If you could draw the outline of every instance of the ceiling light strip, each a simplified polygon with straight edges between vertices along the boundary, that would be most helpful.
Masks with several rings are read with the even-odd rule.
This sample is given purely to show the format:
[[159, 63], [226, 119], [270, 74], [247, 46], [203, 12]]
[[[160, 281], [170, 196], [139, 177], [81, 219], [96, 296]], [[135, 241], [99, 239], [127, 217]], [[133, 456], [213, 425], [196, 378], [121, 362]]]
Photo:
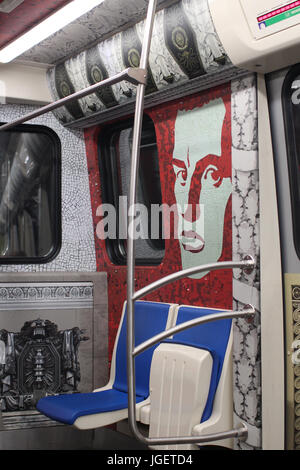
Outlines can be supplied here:
[[8, 63], [28, 50], [74, 21], [91, 10], [95, 7], [101, 4], [105, 0], [73, 0], [27, 32], [11, 43], [0, 51], [0, 63]]

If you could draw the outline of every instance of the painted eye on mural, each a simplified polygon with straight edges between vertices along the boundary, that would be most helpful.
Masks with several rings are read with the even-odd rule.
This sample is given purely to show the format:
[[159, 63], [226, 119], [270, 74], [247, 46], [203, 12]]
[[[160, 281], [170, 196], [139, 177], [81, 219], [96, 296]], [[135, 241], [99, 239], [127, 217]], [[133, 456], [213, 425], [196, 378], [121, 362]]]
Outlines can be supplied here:
[[209, 165], [205, 170], [203, 174], [203, 178], [213, 185], [213, 186], [218, 187], [221, 185], [223, 178], [222, 178], [220, 170], [216, 167], [212, 165]]
[[173, 168], [176, 176], [176, 180], [183, 186], [185, 186], [187, 178], [187, 170], [184, 162], [180, 160], [174, 159], [173, 162]]

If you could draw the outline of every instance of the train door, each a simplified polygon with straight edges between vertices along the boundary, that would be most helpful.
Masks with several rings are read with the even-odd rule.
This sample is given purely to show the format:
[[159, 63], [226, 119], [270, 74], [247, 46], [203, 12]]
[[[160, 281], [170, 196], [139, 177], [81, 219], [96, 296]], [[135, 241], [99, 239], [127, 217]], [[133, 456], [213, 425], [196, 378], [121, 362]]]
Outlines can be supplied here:
[[285, 355], [285, 379], [286, 449], [299, 449], [300, 441], [300, 387], [299, 348], [300, 318], [299, 313], [300, 301], [300, 258], [299, 245], [300, 241], [299, 226], [299, 143], [299, 133], [300, 111], [299, 105], [300, 67], [298, 66], [278, 71], [268, 76], [267, 83], [272, 133], [279, 215], [281, 249], [284, 296]]

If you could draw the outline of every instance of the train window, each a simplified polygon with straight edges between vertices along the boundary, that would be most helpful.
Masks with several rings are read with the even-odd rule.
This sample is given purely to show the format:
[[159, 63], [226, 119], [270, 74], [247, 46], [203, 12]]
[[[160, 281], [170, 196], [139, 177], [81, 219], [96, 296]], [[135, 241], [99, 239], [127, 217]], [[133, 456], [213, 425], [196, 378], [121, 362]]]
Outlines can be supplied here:
[[291, 195], [294, 240], [295, 248], [298, 256], [300, 259], [300, 221], [299, 217], [300, 205], [300, 65], [293, 67], [287, 75], [283, 87], [282, 96], [285, 126], [288, 159], [289, 175]]
[[[108, 253], [113, 263], [120, 265], [126, 264], [126, 233], [130, 178], [131, 152], [133, 128], [133, 119], [102, 130], [99, 139], [99, 162], [103, 202], [113, 205], [116, 210], [115, 229], [106, 235], [106, 245]], [[160, 207], [162, 202], [159, 166], [155, 130], [153, 122], [148, 116], [144, 116], [141, 140], [139, 174], [137, 197], [138, 208], [136, 214], [137, 225], [135, 246], [136, 256], [136, 263], [140, 265], [153, 265], [160, 264], [163, 258], [165, 246], [163, 236], [161, 211], [157, 211], [157, 218], [151, 218], [151, 206]]]
[[51, 130], [43, 126], [33, 126], [21, 125], [12, 130], [0, 133], [0, 264], [20, 264], [43, 263], [50, 261], [58, 254], [61, 245], [60, 182], [60, 142], [58, 136]]

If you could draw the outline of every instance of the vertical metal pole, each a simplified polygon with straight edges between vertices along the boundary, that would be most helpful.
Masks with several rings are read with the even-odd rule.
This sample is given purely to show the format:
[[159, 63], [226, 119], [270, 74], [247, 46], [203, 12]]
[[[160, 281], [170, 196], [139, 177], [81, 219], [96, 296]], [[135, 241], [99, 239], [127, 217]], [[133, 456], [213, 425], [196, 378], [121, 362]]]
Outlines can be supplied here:
[[[134, 278], [135, 274], [135, 248], [133, 228], [134, 216], [134, 211], [136, 200], [140, 150], [140, 145], [142, 126], [144, 102], [145, 85], [140, 83], [137, 88], [132, 148], [131, 175], [129, 199], [128, 228], [127, 259], [127, 372], [128, 394], [128, 417], [131, 430], [134, 435], [142, 441], [143, 437], [138, 430], [136, 422], [136, 404], [135, 381], [135, 367], [133, 354], [135, 333], [134, 322], [134, 300], [133, 298], [135, 286]], [[145, 26], [140, 64], [140, 68], [147, 70], [151, 39], [157, 0], [149, 0], [147, 16]]]

